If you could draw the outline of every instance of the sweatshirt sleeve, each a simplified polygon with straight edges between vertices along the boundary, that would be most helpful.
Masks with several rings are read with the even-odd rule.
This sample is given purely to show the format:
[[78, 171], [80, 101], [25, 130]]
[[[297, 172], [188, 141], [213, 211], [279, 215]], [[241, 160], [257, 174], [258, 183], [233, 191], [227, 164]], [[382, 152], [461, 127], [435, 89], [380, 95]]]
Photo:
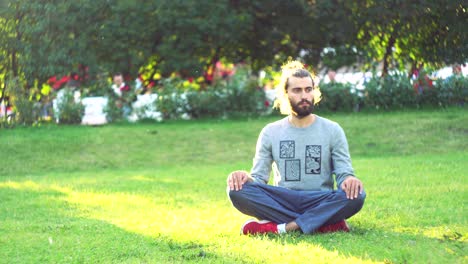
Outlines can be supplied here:
[[336, 178], [338, 189], [344, 180], [348, 176], [354, 176], [354, 171], [352, 167], [348, 144], [345, 134], [342, 128], [337, 124], [332, 141], [332, 147], [331, 154], [333, 169], [332, 173], [336, 174]]
[[257, 141], [256, 150], [255, 156], [253, 160], [253, 166], [251, 170], [251, 175], [253, 179], [257, 182], [262, 183], [268, 183], [270, 177], [271, 167], [273, 161], [272, 152], [272, 144], [267, 132], [267, 128], [264, 128], [261, 132]]

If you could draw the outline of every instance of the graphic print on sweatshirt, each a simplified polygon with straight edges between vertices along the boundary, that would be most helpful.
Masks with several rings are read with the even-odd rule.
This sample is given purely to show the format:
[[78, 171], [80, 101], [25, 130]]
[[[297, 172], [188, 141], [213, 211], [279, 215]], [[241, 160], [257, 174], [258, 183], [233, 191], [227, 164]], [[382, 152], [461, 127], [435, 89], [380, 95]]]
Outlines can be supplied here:
[[300, 181], [301, 179], [301, 171], [300, 160], [298, 159], [295, 159], [291, 160], [285, 160], [285, 181]]
[[305, 159], [305, 173], [308, 174], [320, 174], [321, 172], [321, 146], [319, 145], [308, 145], [306, 146]]
[[288, 159], [284, 161], [285, 163], [285, 181], [300, 181], [301, 177], [301, 171], [300, 160], [298, 159], [294, 159], [295, 157], [295, 141], [291, 140], [282, 140], [284, 141], [280, 141], [279, 152], [281, 160], [282, 159]]
[[289, 158], [294, 158], [295, 156], [295, 141], [290, 140], [286, 140], [284, 141], [280, 141], [280, 158], [284, 159]]

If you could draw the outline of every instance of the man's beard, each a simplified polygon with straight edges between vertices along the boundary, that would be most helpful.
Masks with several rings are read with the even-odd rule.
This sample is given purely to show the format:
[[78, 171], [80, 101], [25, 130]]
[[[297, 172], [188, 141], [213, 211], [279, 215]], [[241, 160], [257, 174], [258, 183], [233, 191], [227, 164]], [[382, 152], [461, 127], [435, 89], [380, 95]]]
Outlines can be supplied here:
[[[313, 101], [314, 100], [310, 101], [303, 99], [297, 103], [290, 106], [292, 106], [293, 114], [295, 114], [297, 118], [299, 118], [300, 119], [310, 115], [314, 110], [314, 105]], [[299, 106], [304, 103], [306, 103], [309, 105], [305, 106]]]

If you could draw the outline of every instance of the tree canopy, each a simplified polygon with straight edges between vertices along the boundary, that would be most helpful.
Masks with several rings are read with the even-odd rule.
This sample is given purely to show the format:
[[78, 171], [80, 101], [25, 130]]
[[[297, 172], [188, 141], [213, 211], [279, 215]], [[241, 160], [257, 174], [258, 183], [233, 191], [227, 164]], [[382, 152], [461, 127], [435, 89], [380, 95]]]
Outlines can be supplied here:
[[453, 0], [428, 0], [424, 1], [376, 0], [357, 1], [335, 0], [295, 0], [287, 1], [265, 0], [223, 0], [215, 1], [205, 0], [195, 1], [173, 0], [148, 1], [140, 0], [73, 1], [43, 0], [0, 0], [0, 87], [4, 87], [4, 82], [7, 74], [22, 78], [27, 87], [39, 86], [51, 77], [78, 72], [92, 78], [99, 72], [121, 72], [133, 78], [144, 68], [167, 76], [173, 72], [179, 72], [184, 78], [201, 76], [220, 60], [249, 63], [255, 69], [281, 64], [289, 57], [302, 59], [305, 63], [317, 67], [336, 68], [357, 63], [368, 66], [374, 63], [383, 63], [385, 72], [392, 68], [405, 69], [417, 63], [436, 65], [466, 62], [468, 51], [467, 32], [464, 28], [468, 21], [468, 7], [465, 3]]

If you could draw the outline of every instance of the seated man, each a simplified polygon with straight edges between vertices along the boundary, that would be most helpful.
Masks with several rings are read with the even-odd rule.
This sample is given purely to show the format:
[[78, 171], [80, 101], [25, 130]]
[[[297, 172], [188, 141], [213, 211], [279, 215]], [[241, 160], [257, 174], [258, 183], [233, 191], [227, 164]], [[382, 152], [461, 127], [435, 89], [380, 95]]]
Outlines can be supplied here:
[[119, 72], [114, 74], [113, 79], [113, 83], [111, 87], [116, 97], [115, 100], [115, 104], [117, 108], [122, 110], [122, 113], [124, 117], [128, 117], [131, 113], [132, 109], [131, 105], [134, 100], [134, 96], [137, 96], [132, 92], [131, 91], [130, 86], [124, 82], [123, 74]]
[[[315, 86], [312, 74], [305, 69], [301, 63], [294, 61], [283, 66], [281, 83], [278, 88], [276, 106], [280, 108], [281, 112], [289, 116], [267, 125], [261, 132], [257, 142], [253, 166], [250, 173], [243, 171], [234, 171], [227, 177], [228, 195], [234, 207], [243, 213], [255, 217], [261, 221], [249, 220], [242, 226], [241, 233], [246, 234], [283, 233], [296, 230], [306, 233], [343, 231], [348, 232], [349, 228], [345, 220], [358, 212], [362, 207], [366, 196], [361, 181], [355, 177], [351, 163], [346, 137], [342, 129], [337, 123], [313, 114], [314, 106], [320, 99], [320, 92]], [[272, 163], [274, 170], [274, 186], [268, 185]], [[336, 175], [336, 185], [338, 189], [334, 189], [335, 184], [332, 175]]]
[[130, 87], [124, 81], [124, 79], [122, 73], [119, 72], [114, 74], [113, 79], [112, 89], [117, 96], [122, 97], [123, 93], [128, 92], [130, 91]]

